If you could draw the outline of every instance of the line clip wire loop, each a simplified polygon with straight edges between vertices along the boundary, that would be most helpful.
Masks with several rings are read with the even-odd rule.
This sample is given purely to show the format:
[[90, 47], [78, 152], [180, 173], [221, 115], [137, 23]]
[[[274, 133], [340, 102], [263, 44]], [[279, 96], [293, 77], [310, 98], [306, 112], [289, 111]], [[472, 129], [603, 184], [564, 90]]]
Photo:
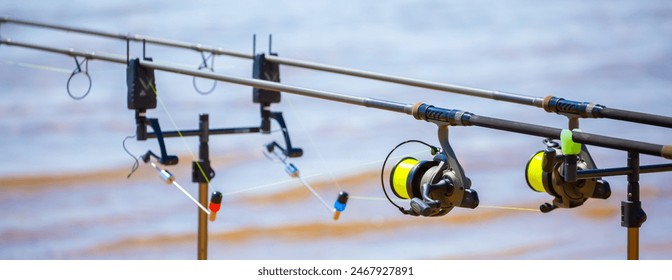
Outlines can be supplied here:
[[[209, 71], [214, 73], [215, 72], [214, 67], [214, 60], [215, 56], [214, 53], [210, 53], [207, 57], [204, 52], [200, 52], [202, 61], [200, 65], [198, 66], [198, 70], [208, 69]], [[194, 88], [199, 94], [203, 95], [207, 95], [211, 93], [215, 90], [217, 84], [217, 80], [213, 80], [212, 86], [207, 90], [201, 90], [198, 86], [196, 81], [197, 77], [194, 76], [192, 79], [192, 83]], [[210, 63], [208, 63], [208, 60], [210, 60]]]
[[[81, 100], [85, 98], [90, 92], [92, 85], [92, 80], [88, 71], [88, 63], [89, 59], [85, 58], [80, 62], [75, 55], [74, 59], [76, 64], [76, 68], [72, 72], [70, 76], [67, 81], [66, 88], [68, 94], [72, 99], [77, 100]], [[72, 79], [78, 74], [83, 74], [87, 78], [88, 82], [88, 87], [84, 94], [80, 96], [76, 96], [72, 93], [71, 89], [71, 85]], [[82, 65], [84, 65], [84, 71], [82, 71]]]

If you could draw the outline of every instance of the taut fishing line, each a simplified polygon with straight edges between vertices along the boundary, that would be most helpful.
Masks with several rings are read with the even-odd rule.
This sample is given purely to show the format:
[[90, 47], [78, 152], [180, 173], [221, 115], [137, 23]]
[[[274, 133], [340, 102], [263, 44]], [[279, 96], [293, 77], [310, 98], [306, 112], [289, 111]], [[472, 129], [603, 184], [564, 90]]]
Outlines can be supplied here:
[[[69, 96], [74, 100], [81, 100], [85, 98], [90, 92], [92, 85], [92, 81], [88, 69], [88, 59], [84, 59], [83, 61], [79, 62], [75, 56], [76, 68], [73, 70], [69, 70], [61, 68], [37, 64], [11, 61], [3, 60], [2, 62], [9, 65], [15, 65], [21, 67], [52, 72], [61, 73], [65, 73], [70, 74], [66, 84], [66, 90]], [[79, 96], [75, 96], [72, 92], [70, 87], [72, 79], [80, 73], [86, 77], [88, 82], [88, 86], [86, 91], [83, 95]], [[84, 70], [82, 70], [82, 65], [85, 65]]]
[[[332, 208], [306, 180], [301, 176], [298, 168], [291, 163], [287, 163], [287, 159], [291, 155], [288, 153], [283, 156], [278, 154], [275, 148], [277, 144], [273, 143], [265, 146], [263, 151], [265, 156], [275, 162], [281, 162], [285, 167], [285, 171], [293, 178], [297, 178], [326, 208], [331, 213], [333, 213], [333, 220], [339, 220], [341, 212], [345, 210], [349, 196], [347, 192], [344, 192], [330, 169], [327, 168], [325, 160], [317, 146], [309, 133], [303, 123], [299, 120], [299, 124], [304, 131], [308, 136], [310, 144], [315, 150], [319, 158], [324, 169], [330, 170], [328, 173], [333, 184], [337, 186], [339, 193], [337, 198]], [[295, 111], [294, 107], [290, 99], [289, 102], [290, 110]], [[271, 152], [278, 160], [274, 160], [270, 155]], [[282, 129], [287, 130], [284, 126]], [[278, 148], [282, 149], [279, 145]]]
[[[229, 192], [223, 194], [227, 196], [234, 195], [251, 191], [278, 186], [294, 182], [294, 180], [290, 179], [281, 181], [267, 184], [265, 184], [252, 187]], [[330, 171], [334, 173], [346, 173], [349, 171], [356, 169], [360, 169], [361, 166], [377, 165], [383, 162], [382, 160], [376, 160], [357, 165], [335, 171]], [[304, 179], [308, 179], [328, 175], [328, 172], [324, 172], [303, 176]], [[278, 160], [271, 158], [268, 154], [264, 152], [264, 154], [268, 159], [278, 163]], [[406, 155], [413, 155], [421, 153], [425, 153], [427, 151], [417, 151]], [[391, 159], [399, 159], [405, 156], [401, 155], [403, 156], [391, 157]]]
[[3, 60], [2, 62], [9, 65], [14, 65], [26, 68], [39, 70], [50, 71], [50, 72], [65, 73], [69, 74], [73, 71], [67, 69], [49, 66], [36, 64], [20, 62], [9, 61], [7, 60]]
[[[267, 149], [263, 149], [263, 154], [269, 159], [274, 162], [278, 162], [283, 164], [288, 175], [293, 178], [297, 178], [301, 183], [304, 186], [326, 207], [328, 211], [332, 210], [328, 203], [318, 194], [310, 184], [306, 181], [302, 177], [298, 168], [291, 163], [287, 163], [287, 156], [282, 156], [278, 154], [276, 150], [267, 151]], [[276, 159], [272, 158], [269, 153], [275, 154]]]
[[[359, 169], [361, 166], [376, 165], [386, 162], [382, 160], [377, 160], [335, 171], [318, 173], [305, 176], [301, 176], [301, 183], [307, 188], [324, 204], [329, 207], [327, 203], [305, 182], [305, 179], [313, 178], [328, 175], [332, 175], [336, 173], [343, 173], [355, 169]], [[296, 182], [292, 179], [285, 180], [251, 187], [225, 193], [222, 195], [229, 196], [238, 195], [253, 191], [282, 185], [294, 182]], [[520, 207], [485, 205], [479, 205], [479, 207], [506, 210], [524, 211], [533, 212], [539, 212], [539, 209]], [[358, 200], [379, 201], [383, 201], [404, 202], [408, 200], [396, 199], [392, 199], [386, 195], [386, 198], [363, 196], [349, 196], [350, 199]], [[403, 155], [391, 157], [392, 151], [385, 160], [389, 161], [390, 160], [401, 159], [409, 156], [427, 152], [424, 150], [410, 153]], [[264, 155], [270, 160], [276, 162], [282, 162], [280, 156], [276, 155], [277, 158], [272, 158], [264, 149]], [[399, 146], [406, 143], [420, 141], [416, 140], [410, 140], [400, 144]], [[430, 147], [437, 148], [430, 145], [422, 142]], [[386, 193], [385, 189], [383, 188], [384, 193]]]
[[[496, 209], [509, 210], [522, 211], [535, 212], [539, 212], [539, 209], [531, 208], [520, 207], [502, 206], [485, 205], [479, 204], [478, 208], [487, 208]], [[389, 201], [385, 198], [374, 197], [360, 196], [350, 196], [350, 199], [358, 200], [379, 201]], [[394, 201], [400, 202], [404, 202], [407, 200], [395, 199], [391, 199]]]
[[[329, 174], [331, 180], [337, 187], [339, 191], [343, 191], [343, 190], [330, 168], [327, 167], [326, 161], [323, 156], [320, 149], [319, 150], [312, 136], [308, 131], [301, 118], [297, 118], [299, 125], [306, 135], [308, 139], [309, 143], [315, 151], [321, 163], [323, 169], [327, 170], [329, 171], [325, 171]], [[285, 99], [289, 105], [291, 111], [296, 113], [296, 110], [291, 99]]]

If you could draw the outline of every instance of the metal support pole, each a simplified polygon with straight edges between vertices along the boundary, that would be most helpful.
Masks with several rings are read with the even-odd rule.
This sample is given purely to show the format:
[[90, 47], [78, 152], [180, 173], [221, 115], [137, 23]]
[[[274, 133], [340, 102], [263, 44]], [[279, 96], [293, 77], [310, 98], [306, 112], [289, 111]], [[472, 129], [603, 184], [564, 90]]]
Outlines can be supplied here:
[[[207, 260], [208, 256], [208, 221], [208, 217], [199, 207], [198, 212], [198, 233], [197, 250], [197, 254], [198, 260]], [[199, 183], [199, 204], [208, 206], [208, 187], [207, 183]]]
[[[201, 114], [199, 117], [199, 128], [201, 133], [199, 139], [199, 164], [195, 164], [193, 168], [197, 168], [200, 170], [194, 170], [192, 171], [202, 173], [204, 170], [203, 164], [209, 168], [209, 146], [208, 142], [209, 138], [209, 118], [208, 114]], [[208, 242], [208, 216], [204, 212], [197, 208], [198, 214], [198, 235], [197, 248], [198, 260], [207, 260]], [[209, 177], [206, 173], [205, 182], [198, 182], [199, 190], [199, 202], [203, 205], [208, 205], [208, 186], [207, 179]]]
[[627, 230], [627, 254], [628, 260], [639, 260], [639, 228], [637, 227], [629, 227]]
[[[627, 201], [630, 202], [641, 211], [641, 204], [639, 191], [639, 154], [630, 152], [628, 154], [628, 167], [632, 168], [633, 172], [627, 176], [628, 180], [628, 185], [627, 187], [628, 195]], [[629, 260], [639, 260], [639, 225], [635, 226], [630, 224], [627, 231], [627, 241], [628, 245], [627, 255]]]
[[623, 227], [627, 227], [627, 256], [628, 260], [639, 260], [639, 229], [646, 220], [646, 215], [641, 207], [639, 179], [639, 153], [630, 151], [629, 150], [627, 163], [632, 172], [627, 175], [628, 182], [627, 191], [627, 200], [621, 202], [621, 210], [622, 214], [621, 219], [621, 224]]
[[[632, 168], [633, 172], [627, 176], [628, 183], [627, 190], [627, 201], [641, 210], [641, 204], [639, 192], [639, 155], [636, 153], [628, 152], [628, 167]], [[627, 254], [628, 260], [639, 260], [639, 226], [633, 226], [632, 224], [628, 224], [627, 235]]]

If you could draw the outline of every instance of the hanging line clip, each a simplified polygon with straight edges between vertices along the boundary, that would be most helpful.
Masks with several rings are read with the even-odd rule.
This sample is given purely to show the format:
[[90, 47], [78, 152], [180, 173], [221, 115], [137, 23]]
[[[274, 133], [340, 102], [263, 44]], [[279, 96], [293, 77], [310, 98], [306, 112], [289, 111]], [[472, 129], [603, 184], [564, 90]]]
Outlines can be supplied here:
[[[215, 54], [211, 52], [206, 58], [205, 52], [200, 52], [202, 60], [201, 64], [198, 66], [198, 70], [208, 69], [211, 72], [215, 72], [214, 67], [214, 62]], [[214, 80], [211, 87], [207, 90], [201, 90], [198, 86], [196, 82], [197, 77], [193, 76], [192, 83], [194, 88], [198, 93], [202, 95], [206, 95], [212, 93], [215, 89], [217, 84], [217, 80]], [[210, 60], [210, 63], [208, 63], [208, 60]]]
[[217, 214], [221, 208], [221, 204], [223, 196], [221, 192], [217, 191], [214, 191], [211, 195], [210, 201], [209, 204], [210, 215], [209, 220], [213, 223], [216, 219]]
[[[86, 97], [90, 92], [92, 85], [92, 80], [88, 71], [88, 58], [85, 58], [80, 62], [76, 56], [74, 58], [76, 64], [76, 68], [72, 72], [70, 76], [67, 81], [66, 88], [68, 94], [72, 99], [76, 100], [80, 100]], [[80, 96], [76, 96], [72, 93], [71, 86], [72, 78], [79, 74], [83, 74], [87, 78], [88, 82], [88, 87], [84, 94]], [[82, 71], [82, 65], [84, 65], [84, 71]]]

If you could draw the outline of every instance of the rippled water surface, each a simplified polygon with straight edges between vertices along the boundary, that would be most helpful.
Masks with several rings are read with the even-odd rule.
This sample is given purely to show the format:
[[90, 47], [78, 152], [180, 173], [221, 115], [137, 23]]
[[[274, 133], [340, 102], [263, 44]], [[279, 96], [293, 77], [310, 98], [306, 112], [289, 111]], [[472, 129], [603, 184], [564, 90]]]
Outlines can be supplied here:
[[[373, 1], [203, 1], [193, 5], [180, 1], [67, 1], [5, 1], [0, 4], [0, 15], [120, 33], [132, 33], [215, 46], [252, 54], [252, 34], [257, 34], [257, 52], [268, 52], [268, 33], [273, 35], [272, 49], [280, 56], [452, 84], [538, 96], [554, 95], [612, 107], [672, 116], [672, 4], [666, 1], [564, 1], [553, 4], [534, 1], [399, 1], [383, 4]], [[226, 194], [217, 222], [209, 224], [209, 257], [213, 259], [624, 259], [626, 252], [626, 229], [620, 226], [620, 201], [626, 199], [626, 177], [609, 177], [613, 194], [608, 200], [590, 200], [581, 208], [557, 210], [548, 214], [504, 207], [535, 209], [550, 197], [530, 191], [524, 180], [524, 166], [531, 155], [542, 148], [541, 138], [477, 127], [451, 127], [451, 143], [482, 201], [477, 209], [456, 209], [442, 218], [405, 217], [385, 201], [380, 186], [381, 161], [396, 144], [408, 139], [418, 139], [437, 144], [436, 127], [406, 115], [285, 94], [281, 103], [272, 107], [284, 113], [294, 144], [304, 149], [304, 157], [291, 160], [329, 204], [342, 189], [353, 197], [338, 223], [311, 193], [284, 173], [282, 166], [263, 157], [261, 145], [282, 138], [282, 134], [211, 136], [210, 147], [215, 172], [213, 187]], [[123, 138], [134, 133], [134, 113], [126, 108], [125, 66], [94, 60], [87, 64], [93, 83], [89, 96], [76, 102], [67, 95], [66, 82], [76, 64], [72, 57], [3, 45], [0, 49], [0, 154], [5, 160], [0, 165], [0, 259], [192, 259], [196, 257], [196, 207], [176, 189], [160, 181], [151, 167], [143, 165], [127, 180], [133, 161], [122, 149]], [[406, 103], [423, 102], [482, 115], [563, 128], [567, 119], [536, 108], [283, 66], [280, 79], [287, 84]], [[260, 114], [248, 87], [218, 83], [213, 94], [198, 95], [190, 77], [157, 71], [157, 88], [168, 112], [159, 107], [147, 114], [159, 118], [164, 130], [182, 129], [197, 129], [199, 113], [209, 113], [212, 128], [257, 126]], [[672, 193], [670, 173], [641, 175], [643, 207], [649, 216], [640, 233], [640, 256], [644, 259], [672, 259]], [[126, 42], [4, 24], [0, 25], [0, 36], [14, 40], [106, 54], [126, 55]], [[670, 144], [671, 130], [610, 120], [582, 120], [583, 131], [660, 144]], [[169, 168], [193, 195], [198, 191], [191, 181], [190, 150], [197, 154], [198, 139], [167, 139], [168, 152], [180, 155], [180, 164]], [[198, 52], [148, 45], [145, 53], [156, 60], [196, 68], [201, 60]], [[249, 78], [250, 60], [217, 56], [214, 71]], [[599, 167], [625, 166], [626, 152], [590, 147]], [[127, 146], [134, 155], [158, 149], [156, 141], [128, 141]], [[422, 147], [409, 145], [396, 153], [428, 158]], [[89, 84], [76, 76], [71, 85], [72, 94], [82, 93]], [[642, 155], [642, 164], [664, 163], [662, 159]], [[142, 56], [141, 44], [131, 44], [131, 56]], [[195, 80], [204, 89], [210, 82]]]

